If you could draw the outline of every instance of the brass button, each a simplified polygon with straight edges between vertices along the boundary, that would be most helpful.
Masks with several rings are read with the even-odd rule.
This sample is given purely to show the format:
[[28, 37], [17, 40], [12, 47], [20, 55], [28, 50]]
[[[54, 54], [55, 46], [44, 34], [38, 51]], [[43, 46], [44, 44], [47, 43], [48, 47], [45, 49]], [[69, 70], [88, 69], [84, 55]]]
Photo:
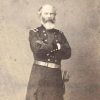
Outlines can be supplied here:
[[57, 35], [54, 36], [57, 37]]
[[50, 61], [50, 59], [47, 60]]
[[45, 32], [44, 36], [48, 35], [46, 34]]
[[43, 34], [45, 31], [46, 30], [43, 30]]
[[51, 53], [53, 52], [52, 50]]
[[58, 42], [58, 40], [55, 41]]
[[57, 60], [54, 61], [57, 62]]
[[45, 54], [48, 56], [49, 56], [49, 54]]
[[57, 51], [55, 49], [52, 51]]
[[47, 38], [46, 40], [43, 41], [47, 42]]

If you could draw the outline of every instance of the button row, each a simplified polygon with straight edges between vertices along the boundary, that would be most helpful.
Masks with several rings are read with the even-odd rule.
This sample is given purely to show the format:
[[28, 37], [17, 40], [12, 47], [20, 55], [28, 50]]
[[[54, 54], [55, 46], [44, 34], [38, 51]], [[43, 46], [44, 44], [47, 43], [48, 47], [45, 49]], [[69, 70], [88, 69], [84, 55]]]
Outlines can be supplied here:
[[52, 50], [50, 51], [51, 53], [59, 50], [57, 49]]
[[[48, 59], [48, 61], [51, 61], [51, 59]], [[57, 62], [57, 60], [53, 60], [56, 62]]]
[[55, 57], [49, 54], [45, 54], [48, 56], [52, 58], [53, 58]]

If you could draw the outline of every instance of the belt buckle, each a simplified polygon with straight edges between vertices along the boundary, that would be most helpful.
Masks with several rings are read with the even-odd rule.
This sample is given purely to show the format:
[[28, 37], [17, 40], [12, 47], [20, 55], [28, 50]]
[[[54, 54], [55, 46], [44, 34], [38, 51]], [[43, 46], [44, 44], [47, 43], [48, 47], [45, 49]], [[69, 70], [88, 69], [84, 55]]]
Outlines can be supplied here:
[[56, 68], [55, 64], [51, 63], [48, 63], [48, 67], [55, 68]]
[[37, 61], [35, 59], [35, 63], [40, 65], [45, 66], [52, 68], [59, 68], [59, 65], [52, 63], [47, 62]]

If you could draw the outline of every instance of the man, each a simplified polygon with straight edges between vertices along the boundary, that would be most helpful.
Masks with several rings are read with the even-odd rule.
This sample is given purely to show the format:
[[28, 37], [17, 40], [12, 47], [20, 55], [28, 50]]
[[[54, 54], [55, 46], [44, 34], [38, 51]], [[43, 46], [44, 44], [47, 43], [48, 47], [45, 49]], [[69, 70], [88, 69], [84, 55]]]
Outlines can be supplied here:
[[28, 85], [26, 97], [26, 100], [63, 100], [64, 88], [64, 83], [66, 74], [65, 72], [62, 79], [61, 64], [61, 60], [66, 59], [68, 59], [71, 55], [71, 49], [67, 40], [62, 32], [54, 28], [55, 26], [56, 9], [53, 6], [49, 5], [43, 5], [39, 10], [39, 14], [41, 21], [41, 26], [35, 29], [31, 30], [30, 29], [29, 36], [29, 40], [31, 49], [34, 55], [34, 62], [31, 73]]

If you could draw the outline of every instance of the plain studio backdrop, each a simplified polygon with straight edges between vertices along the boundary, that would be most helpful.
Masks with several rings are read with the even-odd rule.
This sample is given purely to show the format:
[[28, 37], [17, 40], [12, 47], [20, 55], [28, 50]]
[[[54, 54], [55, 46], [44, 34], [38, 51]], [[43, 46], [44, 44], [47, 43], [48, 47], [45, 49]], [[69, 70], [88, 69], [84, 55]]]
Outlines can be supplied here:
[[40, 6], [44, 4], [49, 3], [53, 5], [57, 8], [57, 15], [56, 24], [58, 29], [62, 30], [67, 38], [72, 49], [72, 55], [70, 59], [62, 61], [62, 69], [65, 69], [69, 71], [70, 75], [70, 81], [64, 85], [66, 85], [66, 92], [64, 96], [65, 100], [100, 100], [100, 1], [98, 0], [0, 0], [0, 100], [25, 100], [26, 90], [33, 62], [34, 61], [32, 53], [30, 49], [28, 38], [29, 34], [29, 30], [36, 27], [40, 25], [40, 22], [38, 17], [37, 12]]

